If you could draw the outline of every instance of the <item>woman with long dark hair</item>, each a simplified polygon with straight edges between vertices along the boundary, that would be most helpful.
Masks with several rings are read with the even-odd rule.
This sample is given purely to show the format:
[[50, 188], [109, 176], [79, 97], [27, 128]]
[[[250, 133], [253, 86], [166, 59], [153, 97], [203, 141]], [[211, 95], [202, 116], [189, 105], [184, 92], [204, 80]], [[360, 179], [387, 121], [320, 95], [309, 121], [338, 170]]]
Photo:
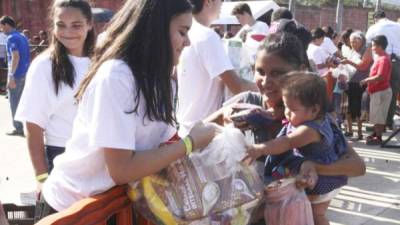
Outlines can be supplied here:
[[74, 96], [82, 79], [87, 72], [90, 64], [90, 58], [92, 54], [95, 42], [95, 34], [92, 25], [92, 15], [90, 6], [85, 0], [58, 0], [53, 5], [50, 18], [52, 27], [52, 38], [50, 47], [33, 61], [28, 71], [26, 84], [23, 93], [17, 112], [17, 119], [25, 122], [27, 130], [27, 140], [28, 146], [37, 181], [40, 183], [44, 182], [53, 167], [53, 161], [56, 156], [64, 152], [66, 143], [71, 136], [73, 121], [76, 115], [77, 107], [75, 103]]
[[191, 6], [187, 0], [142, 0], [138, 1], [127, 1], [123, 7], [116, 15], [106, 31], [107, 36], [95, 52], [94, 61], [76, 96], [79, 106], [71, 138], [67, 145], [65, 153], [57, 157], [53, 171], [42, 187], [46, 206], [52, 212], [64, 210], [80, 199], [104, 192], [116, 185], [128, 183], [159, 171], [174, 161], [208, 144], [214, 136], [216, 129], [215, 125], [198, 123], [182, 141], [167, 145], [159, 145], [169, 140], [176, 134], [171, 81], [173, 66], [177, 64], [182, 49], [190, 44], [187, 34], [192, 22]]
[[[254, 142], [258, 144], [275, 138], [283, 126], [282, 121], [285, 116], [285, 106], [282, 100], [282, 87], [285, 81], [285, 74], [294, 71], [306, 71], [310, 70], [308, 60], [303, 46], [299, 39], [294, 35], [284, 32], [278, 32], [273, 34], [269, 34], [260, 48], [257, 55], [255, 67], [255, 81], [260, 92], [245, 92], [233, 97], [231, 101], [224, 107], [206, 119], [209, 121], [215, 121], [221, 124], [233, 122], [235, 126], [243, 130], [251, 130], [254, 136]], [[338, 161], [331, 164], [322, 164], [305, 159], [298, 155], [292, 152], [288, 152], [278, 155], [269, 155], [266, 160], [260, 157], [258, 160], [262, 160], [262, 170], [258, 172], [264, 177], [264, 181], [268, 183], [275, 179], [283, 178], [289, 176], [297, 176], [297, 182], [299, 186], [309, 187], [313, 188], [317, 180], [315, 175], [336, 176], [344, 175], [349, 177], [362, 176], [365, 172], [365, 164], [350, 145]], [[253, 104], [262, 107], [252, 112], [254, 115], [258, 114], [258, 122], [245, 121], [235, 122], [232, 118], [233, 112], [241, 109], [236, 103], [237, 102]], [[326, 210], [320, 210], [315, 213], [314, 217], [323, 218]], [[257, 218], [263, 213], [255, 212], [253, 218], [254, 223], [261, 218]], [[263, 221], [253, 224], [266, 224]], [[260, 211], [264, 211], [262, 205]]]

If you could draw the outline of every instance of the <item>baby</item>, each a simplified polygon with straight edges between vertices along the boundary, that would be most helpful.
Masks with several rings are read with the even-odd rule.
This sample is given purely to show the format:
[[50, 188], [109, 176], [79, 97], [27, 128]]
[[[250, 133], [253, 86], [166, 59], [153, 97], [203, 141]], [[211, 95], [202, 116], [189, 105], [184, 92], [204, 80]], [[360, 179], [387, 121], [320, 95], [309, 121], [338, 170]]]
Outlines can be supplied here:
[[[287, 122], [276, 139], [259, 144], [255, 144], [248, 149], [247, 154], [243, 160], [252, 162], [259, 157], [265, 155], [283, 155], [289, 151], [294, 151], [294, 153], [307, 159], [323, 164], [329, 164], [337, 161], [347, 148], [344, 136], [330, 117], [327, 112], [328, 100], [324, 81], [319, 76], [304, 72], [295, 72], [287, 75], [283, 83], [282, 92], [283, 101], [285, 106], [285, 115]], [[343, 176], [325, 176], [319, 175], [317, 183], [313, 189], [307, 189], [306, 191], [312, 206], [315, 225], [324, 225], [329, 223], [325, 216], [325, 214], [331, 200], [347, 182], [347, 177]], [[285, 171], [282, 177], [287, 175]], [[270, 171], [266, 173], [275, 174]], [[276, 157], [281, 160], [283, 157]]]

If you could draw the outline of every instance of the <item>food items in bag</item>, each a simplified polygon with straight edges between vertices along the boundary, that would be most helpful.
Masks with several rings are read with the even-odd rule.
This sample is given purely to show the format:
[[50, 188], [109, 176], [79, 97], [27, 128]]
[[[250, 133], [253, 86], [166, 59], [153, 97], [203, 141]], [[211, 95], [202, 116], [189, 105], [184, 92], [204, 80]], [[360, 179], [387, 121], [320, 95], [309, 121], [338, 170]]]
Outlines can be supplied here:
[[133, 201], [137, 211], [156, 224], [164, 225], [185, 224], [191, 224], [195, 222], [207, 221], [211, 224], [225, 224], [246, 225], [252, 209], [249, 204], [256, 205], [262, 199], [263, 191], [263, 183], [253, 167], [248, 167], [241, 164], [241, 160], [245, 152], [245, 144], [243, 134], [235, 128], [231, 128], [214, 138], [213, 142], [200, 152], [196, 152], [173, 163], [159, 174], [146, 177], [139, 181], [130, 184], [129, 196]]
[[251, 217], [251, 212], [255, 209], [259, 202], [259, 200], [257, 199], [238, 207], [226, 210], [222, 212], [216, 214], [212, 214], [209, 216], [205, 218], [191, 222], [189, 225], [244, 225], [249, 224]]
[[265, 192], [265, 205], [264, 216], [266, 221], [268, 225], [314, 225], [313, 217], [312, 212], [311, 205], [304, 191], [297, 188], [295, 184], [295, 178], [291, 178], [289, 179], [283, 179], [275, 181], [271, 183], [266, 187]]
[[205, 217], [217, 202], [221, 194], [221, 191], [218, 185], [214, 182], [210, 181], [204, 186], [202, 193], [202, 203], [204, 207], [203, 210], [203, 214]]

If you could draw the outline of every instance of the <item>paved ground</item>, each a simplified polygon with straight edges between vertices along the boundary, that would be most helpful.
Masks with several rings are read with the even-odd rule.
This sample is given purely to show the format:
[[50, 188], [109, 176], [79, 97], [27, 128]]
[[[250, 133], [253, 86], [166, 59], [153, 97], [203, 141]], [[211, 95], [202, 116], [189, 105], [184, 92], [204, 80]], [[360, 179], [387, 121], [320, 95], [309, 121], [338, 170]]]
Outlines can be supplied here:
[[[329, 217], [333, 225], [389, 225], [400, 224], [400, 149], [382, 149], [379, 147], [367, 147], [363, 141], [353, 143], [356, 150], [364, 159], [367, 165], [367, 173], [365, 176], [351, 179], [348, 186], [344, 187], [340, 194], [332, 201], [329, 211]], [[4, 96], [0, 96], [0, 200], [5, 203], [10, 202], [21, 204], [20, 193], [30, 192], [35, 190], [35, 181], [24, 138], [18, 137], [10, 137], [3, 134], [11, 128], [8, 103]]]

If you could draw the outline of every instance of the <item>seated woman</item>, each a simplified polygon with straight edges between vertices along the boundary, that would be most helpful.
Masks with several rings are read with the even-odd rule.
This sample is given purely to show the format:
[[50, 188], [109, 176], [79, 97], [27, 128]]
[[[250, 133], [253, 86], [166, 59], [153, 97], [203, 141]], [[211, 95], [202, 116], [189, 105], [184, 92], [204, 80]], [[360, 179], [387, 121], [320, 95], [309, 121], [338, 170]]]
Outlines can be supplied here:
[[[258, 93], [250, 92], [243, 93], [235, 98], [237, 102], [244, 102], [259, 105], [263, 110], [257, 108], [255, 113], [261, 114], [265, 117], [274, 120], [273, 126], [266, 125], [255, 129], [253, 125], [246, 122], [234, 122], [236, 126], [244, 130], [249, 129], [254, 129], [255, 142], [258, 143], [268, 141], [272, 136], [277, 134], [282, 127], [281, 121], [284, 117], [284, 109], [281, 90], [283, 75], [291, 71], [300, 70], [307, 70], [308, 61], [302, 45], [296, 36], [288, 33], [277, 33], [268, 35], [263, 45], [258, 52], [255, 67], [255, 77], [256, 83], [259, 89]], [[285, 157], [285, 165], [290, 168], [293, 168], [292, 173], [297, 175], [298, 185], [305, 187], [313, 187], [316, 183], [316, 174], [330, 176], [338, 176], [342, 175], [350, 177], [359, 176], [365, 174], [365, 164], [351, 146], [347, 144], [348, 148], [338, 161], [326, 165], [311, 161], [305, 161], [301, 158], [289, 153]], [[224, 107], [210, 116], [206, 121], [215, 121], [221, 124], [231, 122], [231, 114], [237, 108], [234, 103]], [[273, 170], [277, 166], [270, 163], [280, 160], [270, 156], [267, 162], [267, 169], [264, 173], [266, 178], [270, 177]], [[259, 219], [253, 218], [254, 222]]]
[[65, 153], [58, 156], [54, 163], [54, 169], [42, 187], [42, 209], [41, 217], [67, 208], [81, 199], [101, 193], [115, 186], [137, 180], [159, 171], [178, 159], [190, 153], [194, 149], [199, 149], [207, 145], [215, 135], [216, 125], [198, 123], [182, 141], [167, 145], [159, 146], [173, 137], [176, 133], [171, 86], [171, 77], [173, 66], [177, 64], [182, 49], [190, 44], [187, 34], [192, 22], [191, 4], [186, 0], [143, 0], [141, 1], [127, 1], [106, 31], [107, 36], [95, 52], [94, 61], [76, 96], [79, 102], [78, 110], [71, 137], [66, 146]]

